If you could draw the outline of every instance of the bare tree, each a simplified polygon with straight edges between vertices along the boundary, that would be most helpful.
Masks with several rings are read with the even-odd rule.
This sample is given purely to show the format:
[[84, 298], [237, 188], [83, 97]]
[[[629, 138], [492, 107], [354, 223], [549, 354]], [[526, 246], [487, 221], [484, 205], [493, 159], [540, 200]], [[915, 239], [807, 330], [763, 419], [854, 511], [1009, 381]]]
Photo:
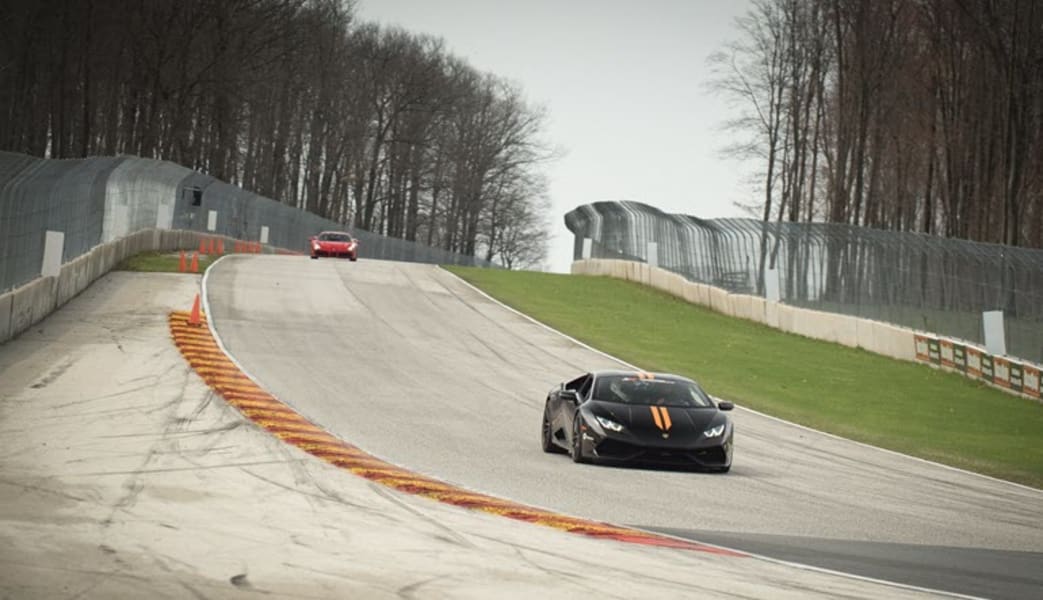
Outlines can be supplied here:
[[[758, 206], [766, 223], [775, 204], [777, 220], [824, 220], [874, 227], [925, 232], [1012, 245], [1040, 245], [1043, 173], [1043, 46], [1033, 42], [1043, 31], [1043, 12], [1037, 3], [1026, 0], [758, 0], [738, 24], [740, 38], [712, 57], [717, 89], [740, 101], [743, 110], [727, 126], [746, 136], [728, 152], [760, 163], [763, 200]], [[861, 250], [836, 247], [831, 253], [862, 262]]]
[[377, 232], [494, 258], [510, 253], [512, 264], [530, 264], [505, 238], [523, 230], [538, 246], [546, 240], [536, 229], [546, 206], [535, 199], [542, 189], [525, 183], [537, 180], [539, 167], [549, 156], [541, 146], [542, 112], [523, 104], [519, 90], [447, 53], [442, 40], [355, 21], [352, 2], [330, 0], [6, 0], [0, 20], [0, 148], [53, 157], [124, 153], [173, 160], [310, 212]]

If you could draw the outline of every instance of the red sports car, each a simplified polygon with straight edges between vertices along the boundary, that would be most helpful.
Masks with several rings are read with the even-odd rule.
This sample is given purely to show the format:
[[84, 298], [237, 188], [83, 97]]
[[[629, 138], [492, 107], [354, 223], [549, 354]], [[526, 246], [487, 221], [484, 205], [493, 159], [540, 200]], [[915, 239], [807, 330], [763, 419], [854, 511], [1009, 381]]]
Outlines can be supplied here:
[[357, 260], [358, 241], [349, 233], [337, 231], [326, 231], [310, 238], [310, 255], [313, 260], [321, 256], [328, 257], [349, 258], [352, 262]]

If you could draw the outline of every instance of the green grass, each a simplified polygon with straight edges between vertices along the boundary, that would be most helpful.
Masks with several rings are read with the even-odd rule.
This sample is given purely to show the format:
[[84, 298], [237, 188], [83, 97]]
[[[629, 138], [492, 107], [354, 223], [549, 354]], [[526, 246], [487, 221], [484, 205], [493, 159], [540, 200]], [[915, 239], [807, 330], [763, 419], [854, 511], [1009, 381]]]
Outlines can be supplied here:
[[792, 335], [752, 322], [728, 317], [647, 287], [611, 278], [453, 267], [446, 268], [503, 302], [594, 347], [648, 370], [683, 374], [699, 381], [710, 393], [775, 416], [855, 440], [1036, 487], [1043, 487], [1043, 403], [1006, 394], [959, 375], [838, 345]]
[[[116, 270], [143, 272], [179, 272], [180, 254], [176, 252], [172, 253], [146, 252], [129, 257], [117, 266]], [[203, 272], [208, 266], [219, 257], [203, 255], [199, 257], [199, 273]], [[192, 253], [186, 251], [186, 269], [190, 268]]]

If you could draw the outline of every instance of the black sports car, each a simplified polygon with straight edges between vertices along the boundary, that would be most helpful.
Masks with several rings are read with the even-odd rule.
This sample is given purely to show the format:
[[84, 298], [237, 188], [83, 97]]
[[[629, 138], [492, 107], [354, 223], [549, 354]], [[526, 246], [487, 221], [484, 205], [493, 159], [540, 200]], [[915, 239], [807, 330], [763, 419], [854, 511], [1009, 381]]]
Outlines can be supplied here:
[[586, 374], [560, 385], [548, 394], [542, 422], [542, 448], [547, 453], [569, 453], [575, 462], [617, 462], [650, 463], [701, 467], [713, 471], [728, 472], [732, 459], [733, 424], [724, 412], [732, 410], [735, 405], [726, 401], [715, 402], [692, 380], [675, 375], [620, 371], [602, 371]]

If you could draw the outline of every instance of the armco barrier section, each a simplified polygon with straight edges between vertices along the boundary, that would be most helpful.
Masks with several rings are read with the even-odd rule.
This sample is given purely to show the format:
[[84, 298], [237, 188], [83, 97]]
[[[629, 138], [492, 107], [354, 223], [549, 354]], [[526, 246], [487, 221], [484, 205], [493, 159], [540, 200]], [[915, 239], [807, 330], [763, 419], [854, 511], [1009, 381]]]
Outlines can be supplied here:
[[992, 357], [983, 348], [892, 324], [851, 316], [796, 307], [750, 295], [731, 293], [720, 288], [689, 281], [677, 274], [639, 262], [611, 259], [589, 259], [572, 262], [572, 274], [605, 276], [636, 282], [653, 287], [728, 316], [754, 321], [786, 332], [856, 348], [902, 360], [922, 362], [948, 370], [955, 371], [1007, 391], [1040, 400], [1040, 374], [1043, 368], [1032, 363], [1008, 357]]
[[1010, 392], [1026, 396], [1037, 400], [1041, 400], [1041, 389], [1040, 376], [1043, 370], [1040, 366], [1009, 358], [991, 355], [983, 349], [955, 340], [951, 340], [927, 334], [915, 333], [916, 360], [948, 371], [960, 373], [968, 377], [1000, 388]]

